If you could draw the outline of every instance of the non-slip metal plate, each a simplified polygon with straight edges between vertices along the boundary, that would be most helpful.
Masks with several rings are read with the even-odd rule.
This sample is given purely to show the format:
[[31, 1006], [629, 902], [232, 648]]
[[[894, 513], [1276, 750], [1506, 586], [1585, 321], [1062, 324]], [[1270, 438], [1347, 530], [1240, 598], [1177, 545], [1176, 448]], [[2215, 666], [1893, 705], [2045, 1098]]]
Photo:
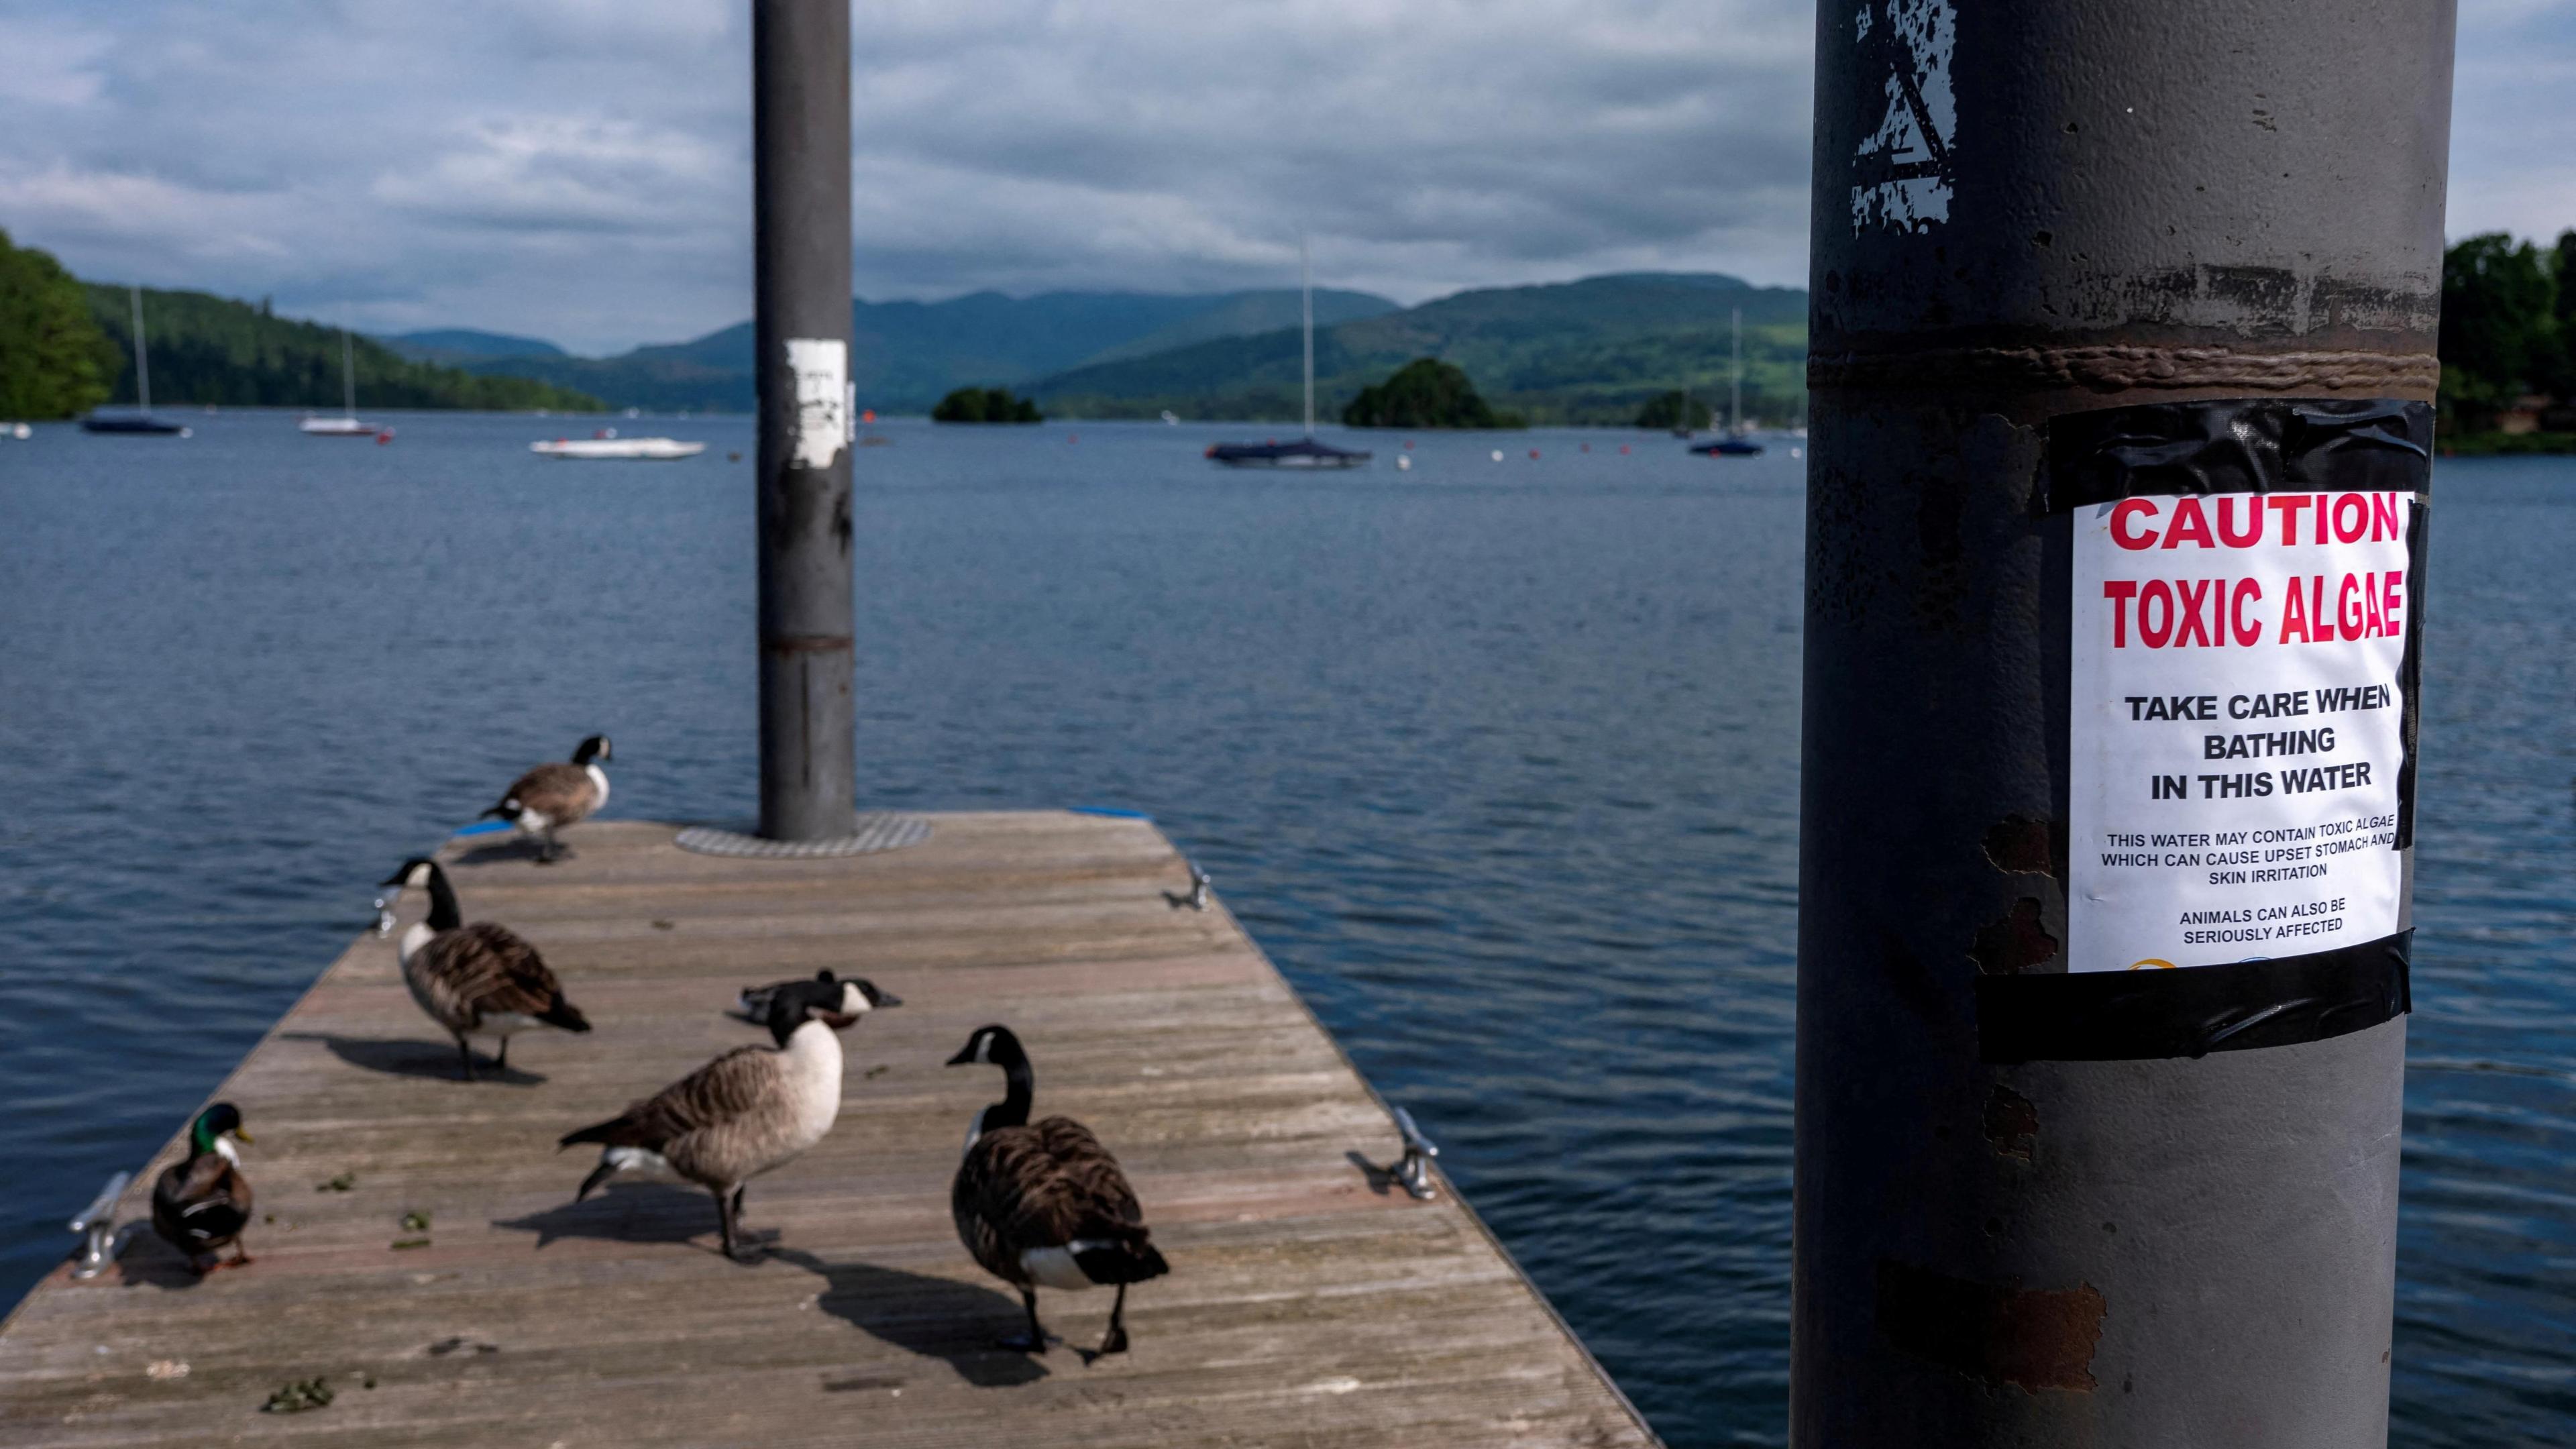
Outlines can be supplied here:
[[780, 841], [712, 826], [694, 826], [682, 829], [674, 840], [680, 848], [698, 853], [732, 857], [795, 859], [835, 858], [898, 849], [916, 844], [930, 837], [932, 826], [923, 818], [888, 812], [864, 812], [857, 817], [858, 830], [845, 837], [813, 841]]

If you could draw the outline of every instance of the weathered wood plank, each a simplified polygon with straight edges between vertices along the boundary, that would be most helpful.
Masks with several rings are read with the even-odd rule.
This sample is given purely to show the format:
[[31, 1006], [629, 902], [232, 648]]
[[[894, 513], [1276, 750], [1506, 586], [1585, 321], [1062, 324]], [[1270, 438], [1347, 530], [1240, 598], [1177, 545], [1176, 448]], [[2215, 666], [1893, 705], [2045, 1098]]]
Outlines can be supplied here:
[[[258, 1264], [196, 1282], [148, 1235], [92, 1284], [51, 1274], [0, 1327], [0, 1442], [71, 1447], [261, 1443], [453, 1445], [1084, 1445], [1646, 1445], [1653, 1437], [1455, 1197], [1417, 1204], [1368, 1168], [1396, 1149], [1386, 1113], [1228, 914], [1174, 908], [1187, 871], [1145, 821], [1042, 812], [938, 816], [931, 840], [903, 851], [839, 861], [746, 861], [687, 855], [653, 824], [593, 824], [572, 833], [576, 858], [546, 869], [472, 841], [448, 850], [468, 917], [509, 923], [543, 950], [597, 1030], [520, 1038], [507, 1079], [457, 1083], [452, 1048], [409, 1002], [386, 940], [356, 941], [220, 1089], [252, 1122]], [[906, 1000], [851, 1032], [841, 1121], [824, 1145], [751, 1188], [747, 1224], [775, 1237], [766, 1261], [736, 1266], [715, 1254], [713, 1206], [694, 1189], [626, 1182], [573, 1206], [588, 1155], [553, 1151], [554, 1140], [758, 1033], [722, 1014], [736, 987], [825, 967], [868, 975]], [[1108, 1296], [1048, 1294], [1042, 1306], [1069, 1346], [1038, 1359], [992, 1346], [1017, 1325], [1017, 1300], [967, 1259], [947, 1218], [947, 1185], [967, 1118], [1000, 1091], [996, 1073], [940, 1065], [976, 1024], [1013, 1024], [1038, 1065], [1040, 1109], [1082, 1116], [1125, 1160], [1175, 1272], [1132, 1295], [1133, 1352], [1086, 1367], [1072, 1350], [1100, 1334]], [[318, 1373], [339, 1391], [331, 1407], [288, 1417], [257, 1412], [271, 1389]], [[409, 1212], [429, 1214], [428, 1245], [395, 1249]], [[127, 1195], [137, 1217], [176, 1137]]]

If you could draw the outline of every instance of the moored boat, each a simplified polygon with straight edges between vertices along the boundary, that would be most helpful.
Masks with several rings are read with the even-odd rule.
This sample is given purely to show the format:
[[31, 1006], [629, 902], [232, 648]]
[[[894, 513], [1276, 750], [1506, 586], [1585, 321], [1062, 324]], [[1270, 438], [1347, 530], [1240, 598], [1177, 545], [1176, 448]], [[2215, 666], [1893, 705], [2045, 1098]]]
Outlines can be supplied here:
[[637, 438], [619, 438], [614, 429], [603, 429], [591, 439], [559, 439], [530, 443], [530, 451], [542, 456], [568, 460], [675, 460], [696, 456], [708, 446], [702, 442], [677, 440], [665, 437]]

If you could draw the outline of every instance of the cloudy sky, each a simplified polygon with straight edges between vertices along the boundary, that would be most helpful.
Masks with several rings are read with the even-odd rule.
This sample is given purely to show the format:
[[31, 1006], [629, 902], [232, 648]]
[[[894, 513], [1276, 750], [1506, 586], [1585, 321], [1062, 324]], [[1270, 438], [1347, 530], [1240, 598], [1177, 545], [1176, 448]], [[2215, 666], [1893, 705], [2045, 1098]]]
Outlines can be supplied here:
[[[1460, 288], [1636, 269], [1719, 269], [1769, 283], [1803, 283], [1812, 8], [1737, 0], [864, 0], [856, 34], [858, 291], [871, 299], [1074, 288], [1172, 291], [1280, 284], [1293, 276], [1296, 233], [1311, 232], [1323, 280], [1414, 301]], [[382, 332], [454, 324], [538, 335], [590, 353], [697, 335], [749, 314], [748, 31], [744, 0], [0, 0], [0, 226], [95, 279], [200, 287]], [[2454, 236], [2491, 228], [2551, 236], [2576, 219], [2576, 0], [2464, 0], [2450, 215]]]

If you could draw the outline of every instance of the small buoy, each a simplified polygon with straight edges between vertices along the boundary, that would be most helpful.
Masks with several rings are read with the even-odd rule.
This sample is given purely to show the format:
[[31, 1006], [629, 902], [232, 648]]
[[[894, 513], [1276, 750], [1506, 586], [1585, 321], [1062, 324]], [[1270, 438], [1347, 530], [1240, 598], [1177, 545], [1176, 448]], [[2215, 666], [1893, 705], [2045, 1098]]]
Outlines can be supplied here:
[[1580, 451], [1588, 454], [1590, 450], [1589, 442], [1585, 442], [1580, 445]]
[[1396, 460], [1396, 465], [1399, 471], [1409, 471], [1411, 464], [1410, 457], [1400, 454]]
[[1414, 445], [1414, 441], [1410, 439], [1406, 439], [1402, 445], [1405, 450], [1409, 451], [1413, 449]]
[[1630, 445], [1622, 444], [1619, 448], [1620, 455], [1629, 455], [1631, 451]]
[[376, 433], [374, 441], [379, 445], [389, 445], [394, 439], [394, 432], [390, 429], [385, 429]]
[[1529, 458], [1533, 460], [1537, 460], [1541, 457], [1540, 449], [1533, 448], [1528, 451]]
[[729, 462], [739, 463], [743, 457], [739, 450], [729, 451], [727, 455]]
[[1491, 460], [1496, 463], [1501, 463], [1504, 459], [1504, 454], [1502, 450], [1497, 449], [1491, 451]]
[[1802, 448], [1793, 446], [1789, 451], [1789, 454], [1792, 459], [1797, 459], [1802, 458], [1803, 454]]
[[1078, 443], [1078, 434], [1069, 434], [1067, 440], [1069, 445]]
[[878, 419], [873, 409], [863, 409], [862, 414], [862, 422], [866, 424], [872, 424]]

